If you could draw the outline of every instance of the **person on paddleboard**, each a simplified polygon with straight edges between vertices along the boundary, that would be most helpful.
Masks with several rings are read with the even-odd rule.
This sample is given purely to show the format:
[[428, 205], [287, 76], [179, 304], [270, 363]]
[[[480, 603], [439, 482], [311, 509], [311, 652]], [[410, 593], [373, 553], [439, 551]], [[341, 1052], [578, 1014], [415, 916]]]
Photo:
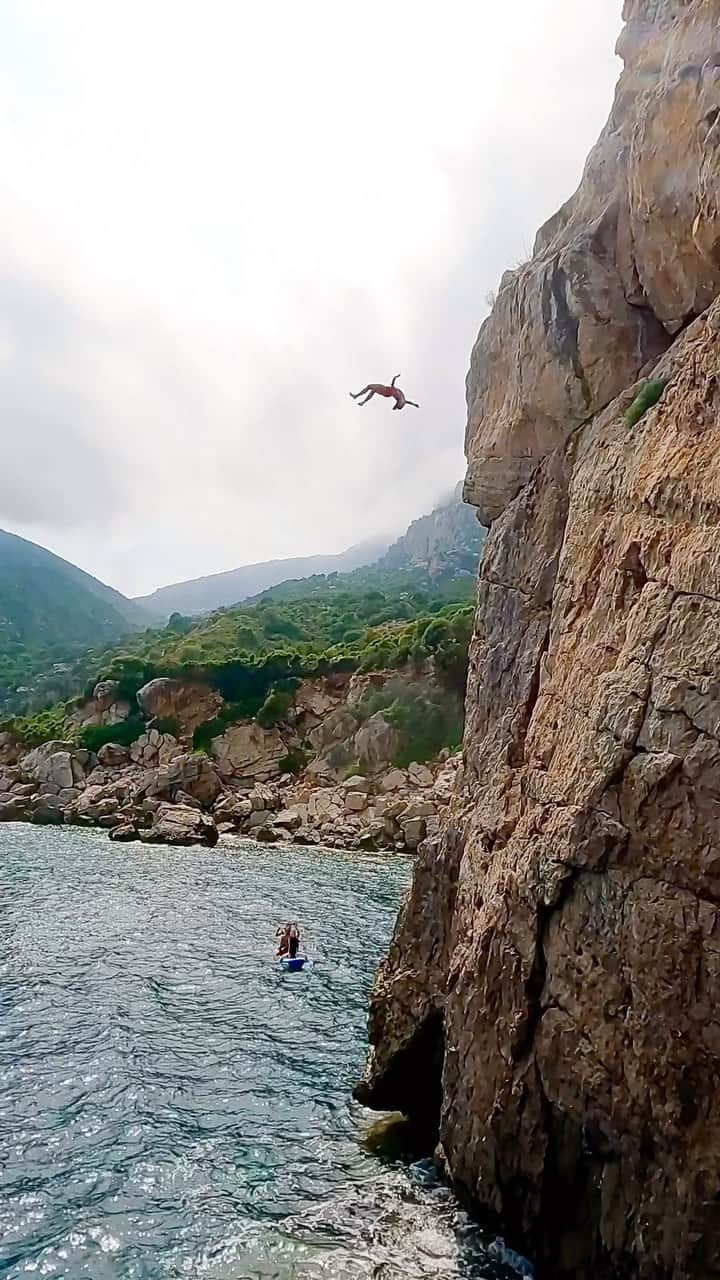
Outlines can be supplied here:
[[300, 940], [299, 928], [296, 921], [290, 927], [288, 937], [288, 952], [290, 959], [295, 959], [298, 955]]

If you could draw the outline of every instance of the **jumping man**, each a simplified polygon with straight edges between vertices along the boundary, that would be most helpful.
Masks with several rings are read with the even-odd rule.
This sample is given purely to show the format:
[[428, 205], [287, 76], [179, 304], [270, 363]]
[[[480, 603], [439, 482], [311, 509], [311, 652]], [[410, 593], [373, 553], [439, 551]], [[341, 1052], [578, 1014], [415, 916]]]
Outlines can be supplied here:
[[394, 398], [393, 410], [402, 410], [407, 404], [416, 407], [420, 407], [417, 403], [408, 400], [402, 390], [396, 387], [395, 384], [400, 375], [395, 375], [390, 385], [380, 384], [369, 384], [357, 393], [349, 393], [354, 400], [359, 400], [360, 406], [364, 405], [376, 395], [388, 398]]

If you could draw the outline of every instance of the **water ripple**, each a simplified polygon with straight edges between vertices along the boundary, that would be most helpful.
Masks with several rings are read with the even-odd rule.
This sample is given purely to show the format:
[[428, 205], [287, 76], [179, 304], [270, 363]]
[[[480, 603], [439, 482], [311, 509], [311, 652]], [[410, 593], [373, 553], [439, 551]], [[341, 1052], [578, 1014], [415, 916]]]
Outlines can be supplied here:
[[[0, 1272], [10, 1280], [31, 1276], [70, 1280], [159, 1280], [195, 1276], [208, 1280], [339, 1280], [509, 1277], [516, 1274], [498, 1247], [488, 1247], [429, 1168], [384, 1165], [365, 1152], [358, 1139], [368, 1116], [349, 1099], [363, 1057], [367, 998], [374, 964], [384, 949], [410, 869], [403, 859], [225, 844], [210, 852], [118, 847], [91, 833], [4, 825], [0, 831]], [[282, 974], [272, 962], [272, 941], [278, 920], [299, 917], [314, 964], [301, 975]]]

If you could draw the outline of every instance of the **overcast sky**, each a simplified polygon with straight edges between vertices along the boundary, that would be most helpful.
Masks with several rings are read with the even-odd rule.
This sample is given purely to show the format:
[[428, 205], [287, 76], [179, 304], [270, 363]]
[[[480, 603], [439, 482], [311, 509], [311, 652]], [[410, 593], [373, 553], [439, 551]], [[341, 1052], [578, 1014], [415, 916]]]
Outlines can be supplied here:
[[[620, 65], [612, 52], [620, 27], [621, 0], [362, 0], [122, 0], [0, 0], [0, 412], [1, 416], [0, 525], [47, 546], [131, 595], [173, 581], [272, 557], [334, 551], [379, 532], [399, 530], [463, 476], [464, 380], [471, 346], [501, 272], [528, 253], [535, 229], [577, 185], [585, 155], [605, 120]], [[397, 414], [378, 398], [361, 410], [347, 393], [400, 372], [406, 393], [423, 406]]]

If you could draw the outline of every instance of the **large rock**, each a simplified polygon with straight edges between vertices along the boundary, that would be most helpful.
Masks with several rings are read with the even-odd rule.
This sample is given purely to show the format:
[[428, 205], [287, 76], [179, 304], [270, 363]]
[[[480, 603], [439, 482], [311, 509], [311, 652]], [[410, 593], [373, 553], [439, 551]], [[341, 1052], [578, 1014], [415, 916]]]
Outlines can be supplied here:
[[98, 764], [106, 768], [118, 768], [126, 766], [130, 758], [129, 748], [117, 743], [109, 742], [100, 747], [97, 754]]
[[368, 773], [375, 773], [385, 768], [398, 752], [401, 740], [398, 731], [384, 719], [382, 712], [377, 712], [368, 719], [357, 732], [355, 739], [355, 753], [360, 764]]
[[212, 741], [211, 754], [217, 765], [218, 770], [223, 778], [249, 782], [257, 780], [263, 781], [280, 775], [280, 761], [288, 754], [288, 747], [276, 728], [263, 729], [252, 720], [232, 725], [223, 734]]
[[176, 719], [185, 733], [190, 734], [201, 724], [215, 717], [223, 704], [222, 696], [207, 685], [197, 682], [185, 682], [163, 677], [148, 682], [137, 693], [137, 701], [147, 719]]
[[69, 717], [69, 722], [79, 728], [94, 725], [112, 725], [122, 722], [131, 713], [131, 704], [126, 700], [118, 697], [118, 685], [116, 681], [106, 680], [96, 683], [91, 697], [73, 710]]
[[528, 479], [542, 456], [567, 441], [569, 434], [632, 383], [648, 360], [655, 358], [683, 324], [706, 308], [720, 287], [720, 223], [717, 210], [720, 80], [713, 56], [717, 51], [717, 1], [628, 0], [629, 24], [618, 47], [626, 60], [610, 120], [588, 161], [579, 189], [539, 232], [531, 262], [503, 277], [494, 310], [479, 332], [467, 381], [468, 418], [466, 499], [477, 506], [485, 523], [495, 519]]
[[156, 728], [151, 728], [137, 738], [130, 746], [130, 758], [132, 762], [150, 769], [156, 767], [166, 765], [177, 756], [185, 754], [186, 749], [180, 744], [173, 734], [159, 732]]
[[86, 750], [77, 748], [72, 744], [54, 740], [43, 744], [25, 755], [20, 762], [23, 772], [38, 783], [48, 783], [61, 789], [71, 787], [85, 779], [86, 771], [92, 762], [89, 754]]
[[10, 732], [2, 731], [0, 734], [0, 767], [4, 768], [5, 766], [14, 765], [24, 753], [24, 749], [17, 741]]
[[203, 845], [211, 847], [217, 843], [218, 831], [214, 820], [208, 815], [197, 809], [182, 805], [160, 804], [151, 827], [139, 833], [141, 840], [147, 843], [159, 843], [182, 846]]
[[151, 777], [143, 792], [150, 797], [174, 794], [180, 791], [184, 792], [206, 807], [211, 807], [223, 790], [223, 784], [213, 764], [206, 755], [187, 753], [175, 757], [168, 763], [159, 767]]
[[620, 47], [627, 63], [608, 128], [591, 157], [580, 190], [540, 234], [532, 263], [504, 280], [493, 316], [480, 333], [468, 381], [468, 493], [493, 524], [482, 557], [468, 687], [465, 751], [444, 836], [423, 842], [410, 895], [374, 987], [363, 1101], [411, 1115], [469, 1200], [539, 1261], [540, 1275], [566, 1280], [702, 1280], [717, 1274], [715, 1209], [720, 1198], [720, 850], [720, 392], [718, 380], [719, 303], [685, 330], [651, 372], [672, 382], [657, 405], [633, 426], [624, 421], [641, 365], [718, 292], [720, 4], [717, 0], [627, 0], [628, 27]]

